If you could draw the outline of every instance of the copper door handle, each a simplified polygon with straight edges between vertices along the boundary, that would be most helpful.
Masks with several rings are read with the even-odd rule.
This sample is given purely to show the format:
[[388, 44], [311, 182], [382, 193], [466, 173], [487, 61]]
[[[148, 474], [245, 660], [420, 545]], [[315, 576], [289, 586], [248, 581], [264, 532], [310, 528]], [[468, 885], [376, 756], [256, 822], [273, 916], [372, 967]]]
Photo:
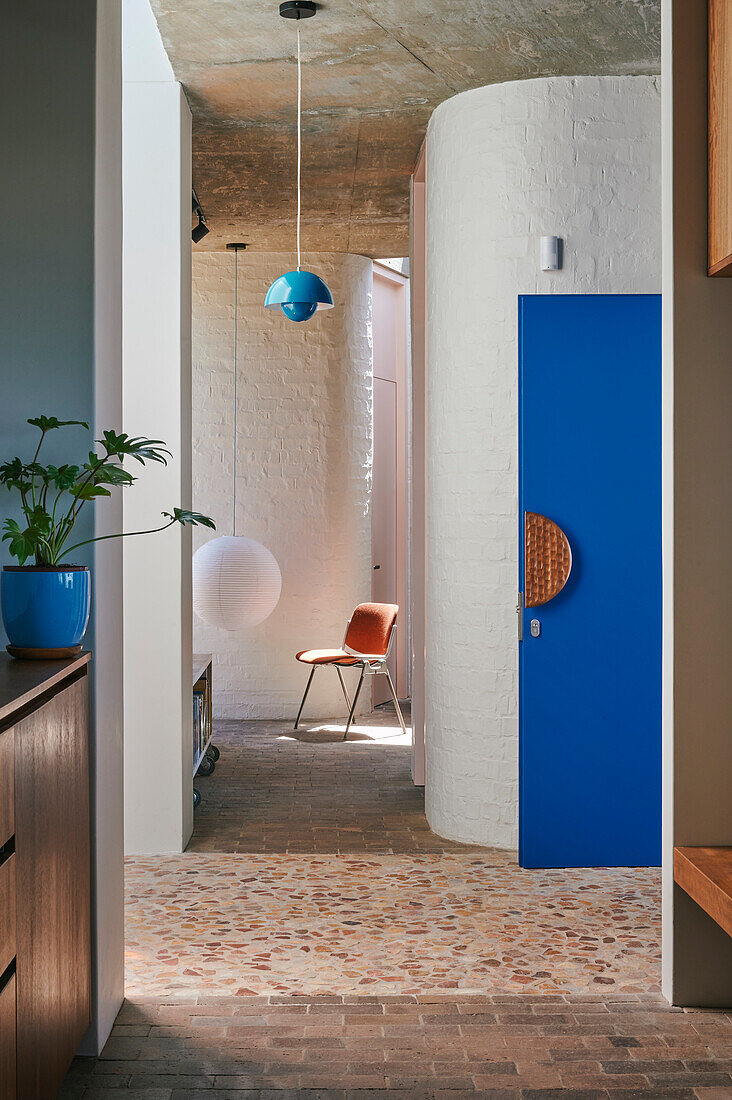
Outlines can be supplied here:
[[541, 514], [526, 511], [525, 515], [524, 534], [525, 592], [524, 607], [537, 607], [547, 603], [561, 592], [570, 576], [572, 565], [572, 551], [566, 535], [556, 523]]

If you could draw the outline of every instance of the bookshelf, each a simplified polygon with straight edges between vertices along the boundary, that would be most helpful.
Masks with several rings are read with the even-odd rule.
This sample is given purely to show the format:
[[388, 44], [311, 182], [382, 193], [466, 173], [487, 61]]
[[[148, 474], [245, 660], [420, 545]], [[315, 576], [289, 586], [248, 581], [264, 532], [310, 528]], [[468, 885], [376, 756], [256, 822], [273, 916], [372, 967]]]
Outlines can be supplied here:
[[[220, 752], [212, 742], [213, 727], [212, 722], [212, 654], [193, 654], [193, 737], [192, 772], [194, 779], [198, 775], [212, 775]], [[200, 793], [194, 786], [194, 807], [200, 803]]]

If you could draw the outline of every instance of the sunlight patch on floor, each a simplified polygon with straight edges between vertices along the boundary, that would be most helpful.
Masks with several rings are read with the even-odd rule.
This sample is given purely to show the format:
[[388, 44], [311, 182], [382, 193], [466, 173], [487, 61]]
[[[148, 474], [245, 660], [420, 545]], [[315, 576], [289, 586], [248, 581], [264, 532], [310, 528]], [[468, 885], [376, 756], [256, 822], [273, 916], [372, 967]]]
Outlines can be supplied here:
[[[411, 729], [407, 728], [407, 734], [403, 733], [398, 723], [393, 726], [385, 725], [374, 726], [354, 723], [349, 730], [347, 740], [348, 744], [365, 745], [374, 744], [410, 747], [412, 743]], [[307, 728], [302, 728], [278, 735], [277, 740], [298, 741], [305, 743], [327, 743], [343, 741], [346, 726], [345, 722], [340, 724], [329, 722]]]

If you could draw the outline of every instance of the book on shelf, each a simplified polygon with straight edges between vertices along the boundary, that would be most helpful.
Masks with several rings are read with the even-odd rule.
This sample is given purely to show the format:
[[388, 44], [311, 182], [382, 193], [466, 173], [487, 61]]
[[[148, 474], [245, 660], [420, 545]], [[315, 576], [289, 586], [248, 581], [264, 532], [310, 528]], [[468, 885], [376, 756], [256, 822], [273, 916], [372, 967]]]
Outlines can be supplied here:
[[193, 691], [193, 742], [194, 760], [197, 760], [206, 745], [208, 738], [208, 719], [205, 692], [201, 691]]

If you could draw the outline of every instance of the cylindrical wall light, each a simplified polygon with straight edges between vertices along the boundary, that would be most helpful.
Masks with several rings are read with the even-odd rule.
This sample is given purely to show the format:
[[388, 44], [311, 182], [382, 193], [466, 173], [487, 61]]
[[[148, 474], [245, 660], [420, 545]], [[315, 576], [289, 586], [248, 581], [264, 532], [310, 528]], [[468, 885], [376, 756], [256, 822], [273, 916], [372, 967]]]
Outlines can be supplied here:
[[555, 271], [561, 268], [561, 261], [562, 239], [556, 236], [542, 236], [540, 239], [540, 262], [541, 270], [546, 271]]

